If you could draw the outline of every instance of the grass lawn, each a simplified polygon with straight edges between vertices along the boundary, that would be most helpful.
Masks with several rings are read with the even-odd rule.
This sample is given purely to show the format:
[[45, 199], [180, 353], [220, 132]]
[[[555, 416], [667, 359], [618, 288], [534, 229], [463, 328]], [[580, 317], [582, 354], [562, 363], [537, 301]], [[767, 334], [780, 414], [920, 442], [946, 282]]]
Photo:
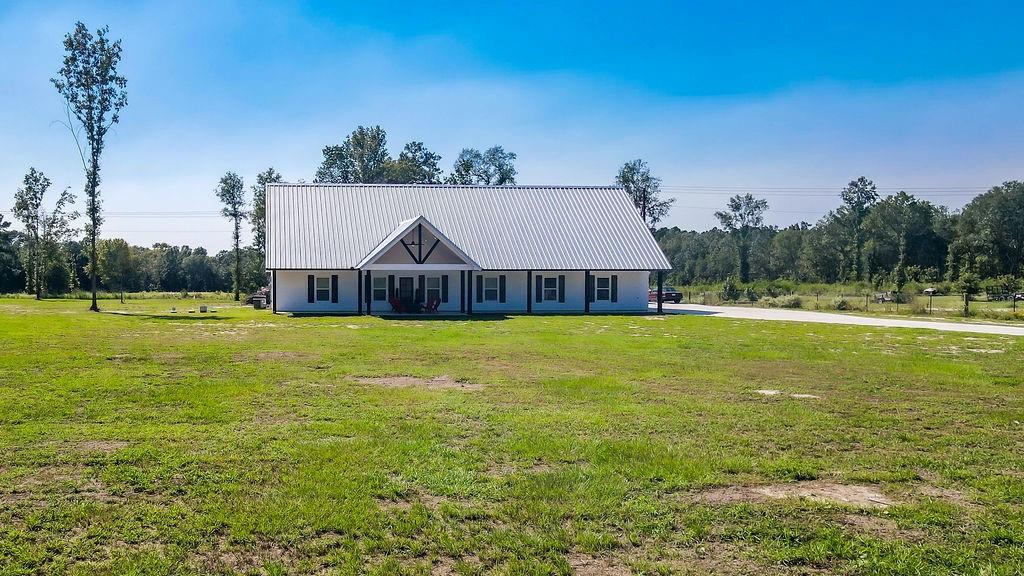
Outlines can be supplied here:
[[[324, 573], [353, 574], [708, 574], [1021, 574], [1024, 565], [1024, 339], [862, 327], [740, 321], [696, 316], [548, 316], [451, 320], [276, 316], [219, 302], [215, 314], [187, 314], [194, 303], [170, 300], [103, 301], [108, 313], [90, 314], [85, 301], [0, 300], [0, 574]], [[843, 501], [847, 492], [869, 494], [866, 500]]]

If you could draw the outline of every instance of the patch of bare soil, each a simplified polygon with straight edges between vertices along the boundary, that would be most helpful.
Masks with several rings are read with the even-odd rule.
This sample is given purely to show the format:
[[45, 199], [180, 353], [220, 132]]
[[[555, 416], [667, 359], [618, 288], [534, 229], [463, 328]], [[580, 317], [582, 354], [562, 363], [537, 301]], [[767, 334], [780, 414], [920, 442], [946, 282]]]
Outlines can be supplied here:
[[129, 446], [128, 441], [114, 440], [82, 440], [84, 441], [71, 442], [67, 444], [75, 450], [83, 452], [99, 452], [105, 454], [109, 454]]
[[891, 519], [875, 516], [855, 514], [842, 516], [841, 523], [851, 531], [868, 536], [885, 540], [901, 540], [911, 542], [915, 542], [923, 540], [925, 536], [924, 532], [919, 530], [903, 530]]
[[479, 384], [459, 381], [445, 375], [432, 378], [423, 378], [407, 376], [379, 377], [361, 377], [354, 380], [360, 383], [375, 385], [390, 388], [419, 388], [435, 390], [455, 389], [460, 390], [479, 390], [483, 387]]
[[571, 553], [566, 556], [567, 562], [576, 576], [627, 576], [633, 573], [626, 564], [616, 558], [608, 556], [597, 557], [581, 553]]
[[297, 561], [296, 555], [293, 550], [287, 549], [278, 544], [270, 542], [263, 542], [252, 545], [234, 545], [228, 542], [227, 538], [222, 537], [212, 545], [211, 549], [200, 552], [194, 561], [201, 572], [208, 573], [263, 573], [267, 564], [279, 564], [285, 566], [290, 574]]
[[868, 508], [885, 508], [897, 503], [874, 487], [864, 485], [842, 484], [819, 480], [799, 482], [756, 486], [729, 486], [702, 491], [693, 495], [693, 501], [717, 504], [750, 503], [789, 499], [802, 499], [835, 504], [843, 504]]
[[296, 360], [308, 360], [318, 357], [315, 355], [307, 352], [274, 350], [261, 351], [255, 354], [255, 358], [243, 354], [241, 359], [246, 360], [254, 359], [263, 360], [281, 360], [285, 361]]

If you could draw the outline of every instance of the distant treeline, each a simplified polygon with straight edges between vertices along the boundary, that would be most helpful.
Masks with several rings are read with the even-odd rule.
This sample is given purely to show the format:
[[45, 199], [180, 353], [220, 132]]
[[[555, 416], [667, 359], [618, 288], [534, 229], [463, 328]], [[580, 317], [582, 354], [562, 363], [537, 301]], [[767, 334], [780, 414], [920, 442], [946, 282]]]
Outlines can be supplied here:
[[[234, 262], [234, 251], [224, 250], [210, 256], [203, 247], [176, 246], [160, 243], [147, 247], [132, 246], [120, 239], [99, 241], [99, 289], [114, 293], [148, 291], [186, 292], [209, 291], [231, 291], [233, 286]], [[62, 257], [53, 259], [41, 276], [40, 295], [62, 295], [86, 288], [89, 284], [88, 251], [85, 241], [72, 240], [59, 247]], [[23, 234], [6, 229], [0, 231], [0, 293], [24, 292], [29, 284], [23, 264], [24, 259], [17, 257], [23, 248]], [[242, 291], [249, 293], [267, 284], [262, 255], [254, 248], [242, 248]]]
[[[1024, 275], [1024, 182], [1010, 181], [974, 198], [963, 210], [956, 212], [903, 192], [880, 199], [872, 182], [863, 178], [851, 183], [842, 193], [843, 204], [813, 225], [803, 222], [783, 228], [761, 225], [736, 225], [731, 213], [741, 214], [755, 204], [749, 199], [734, 197], [735, 209], [717, 215], [730, 229], [715, 228], [701, 232], [681, 230], [677, 227], [656, 229], [655, 235], [672, 264], [671, 282], [682, 285], [711, 284], [731, 279], [743, 282], [782, 280], [825, 283], [864, 282], [879, 288], [898, 289], [909, 283], [953, 282], [973, 276], [978, 280], [998, 278], [1019, 279]], [[767, 203], [761, 200], [761, 213], [768, 209]]]

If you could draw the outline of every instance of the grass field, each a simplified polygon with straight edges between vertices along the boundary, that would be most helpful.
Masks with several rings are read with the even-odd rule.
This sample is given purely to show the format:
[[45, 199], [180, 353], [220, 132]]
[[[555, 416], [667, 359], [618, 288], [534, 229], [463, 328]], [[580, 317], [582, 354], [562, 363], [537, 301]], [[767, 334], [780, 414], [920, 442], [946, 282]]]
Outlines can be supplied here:
[[500, 574], [1022, 574], [1024, 565], [1024, 339], [904, 330], [739, 321], [693, 316], [549, 316], [447, 320], [277, 316], [218, 302], [210, 315], [184, 313], [196, 303], [155, 300], [104, 303], [108, 313], [89, 314], [83, 301], [0, 300], [0, 574], [188, 573]]

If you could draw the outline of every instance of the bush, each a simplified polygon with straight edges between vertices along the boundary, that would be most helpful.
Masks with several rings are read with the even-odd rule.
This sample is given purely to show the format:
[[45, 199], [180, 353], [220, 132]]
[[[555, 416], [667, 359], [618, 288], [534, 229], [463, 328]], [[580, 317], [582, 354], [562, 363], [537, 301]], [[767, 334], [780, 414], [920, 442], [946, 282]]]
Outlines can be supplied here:
[[785, 295], [772, 298], [768, 298], [764, 300], [767, 307], [772, 308], [802, 308], [803, 302], [800, 296], [794, 295]]
[[759, 299], [759, 295], [752, 287], [748, 287], [745, 292], [746, 297], [749, 302], [757, 302]]
[[852, 304], [843, 296], [838, 296], [833, 299], [831, 304], [831, 308], [835, 310], [844, 311], [852, 310], [853, 308]]
[[721, 295], [723, 301], [735, 301], [739, 299], [741, 293], [739, 288], [732, 276], [728, 276], [723, 284]]

